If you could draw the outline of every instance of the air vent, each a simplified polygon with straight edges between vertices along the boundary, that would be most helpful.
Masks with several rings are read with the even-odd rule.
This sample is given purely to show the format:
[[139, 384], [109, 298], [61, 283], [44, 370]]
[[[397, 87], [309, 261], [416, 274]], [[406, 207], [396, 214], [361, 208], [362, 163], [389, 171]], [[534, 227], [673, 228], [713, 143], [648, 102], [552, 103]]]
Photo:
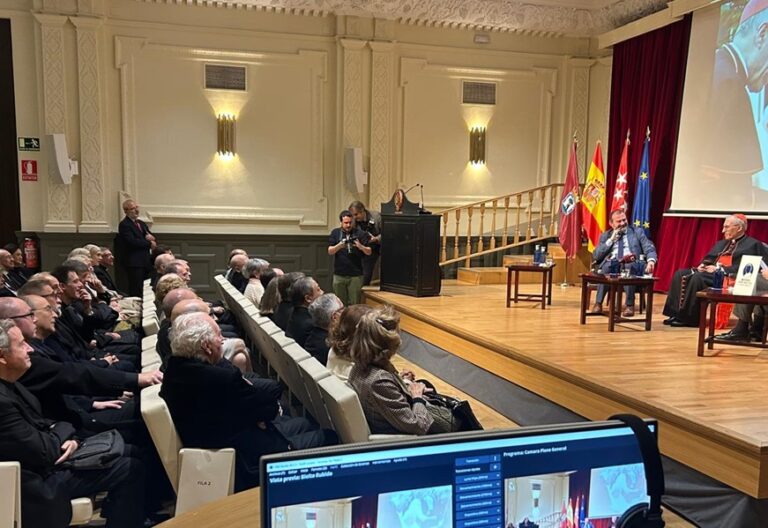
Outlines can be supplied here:
[[492, 83], [468, 81], [463, 81], [463, 95], [462, 100], [463, 104], [471, 104], [494, 105], [496, 104], [496, 84]]
[[223, 90], [246, 91], [246, 68], [243, 66], [232, 66], [212, 64], [205, 64], [205, 88], [210, 89]]

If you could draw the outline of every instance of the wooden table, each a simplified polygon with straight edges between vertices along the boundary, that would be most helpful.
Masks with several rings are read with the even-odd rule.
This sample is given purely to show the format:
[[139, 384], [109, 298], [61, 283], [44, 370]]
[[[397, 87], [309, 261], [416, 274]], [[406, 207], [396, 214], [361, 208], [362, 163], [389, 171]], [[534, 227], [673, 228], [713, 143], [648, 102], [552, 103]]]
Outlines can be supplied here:
[[257, 528], [261, 526], [260, 503], [260, 488], [253, 488], [206, 504], [161, 523], [158, 527], [165, 528]]
[[[613, 333], [616, 323], [629, 322], [645, 322], [645, 330], [650, 332], [651, 328], [653, 307], [653, 287], [657, 277], [639, 277], [635, 276], [623, 277], [615, 275], [588, 273], [580, 275], [582, 282], [580, 320], [580, 324], [586, 324], [586, 316], [608, 316], [608, 330]], [[621, 307], [621, 302], [625, 286], [635, 286], [641, 295], [645, 294], [647, 298], [645, 316], [641, 317], [626, 318], [616, 313], [616, 306]], [[588, 288], [589, 284], [605, 285], [608, 289], [608, 312], [596, 314], [589, 313], [589, 293]]]
[[[722, 303], [761, 305], [768, 305], [768, 294], [751, 296], [737, 295], [718, 289], [709, 289], [697, 292], [696, 296], [700, 301], [700, 313], [697, 355], [701, 357], [704, 356], [704, 346], [706, 342], [708, 350], [712, 350], [715, 343], [722, 344], [760, 348], [768, 348], [765, 329], [768, 329], [768, 313], [765, 315], [764, 330], [761, 342], [721, 340], [715, 334], [715, 324], [717, 304]], [[707, 311], [709, 307], [709, 321], [707, 321]], [[705, 338], [707, 326], [709, 331]]]
[[[536, 264], [529, 264], [513, 264], [507, 265], [507, 278], [506, 307], [510, 308], [510, 300], [517, 304], [519, 300], [537, 301], [541, 301], [541, 309], [544, 310], [547, 304], [551, 305], [552, 295], [552, 271], [556, 265], [554, 264], [541, 266]], [[542, 287], [541, 294], [519, 294], [519, 272], [535, 272], [542, 274]], [[514, 294], [512, 297], [512, 276], [514, 272]]]

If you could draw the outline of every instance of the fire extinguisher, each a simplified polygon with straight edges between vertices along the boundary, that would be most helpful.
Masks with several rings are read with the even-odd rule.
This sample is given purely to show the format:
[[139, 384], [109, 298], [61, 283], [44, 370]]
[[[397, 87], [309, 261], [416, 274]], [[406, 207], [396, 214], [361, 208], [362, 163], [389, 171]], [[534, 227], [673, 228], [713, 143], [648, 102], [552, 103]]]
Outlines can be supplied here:
[[38, 241], [36, 238], [26, 237], [23, 244], [25, 267], [31, 270], [39, 270], [39, 258]]

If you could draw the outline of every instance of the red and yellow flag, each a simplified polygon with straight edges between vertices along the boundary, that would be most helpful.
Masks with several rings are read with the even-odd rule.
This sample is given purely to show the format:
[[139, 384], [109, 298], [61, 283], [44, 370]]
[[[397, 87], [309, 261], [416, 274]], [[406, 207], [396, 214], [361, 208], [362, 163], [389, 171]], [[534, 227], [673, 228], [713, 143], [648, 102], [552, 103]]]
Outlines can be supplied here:
[[599, 241], [600, 236], [606, 227], [606, 198], [605, 179], [600, 142], [598, 140], [581, 199], [583, 226], [588, 239], [588, 250], [593, 252]]

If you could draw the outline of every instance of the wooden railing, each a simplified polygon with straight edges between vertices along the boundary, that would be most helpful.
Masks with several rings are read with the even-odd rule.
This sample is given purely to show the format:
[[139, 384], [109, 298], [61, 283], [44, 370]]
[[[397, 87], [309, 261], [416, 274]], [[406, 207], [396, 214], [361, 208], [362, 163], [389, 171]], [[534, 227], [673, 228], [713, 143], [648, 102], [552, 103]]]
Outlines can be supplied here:
[[[440, 267], [462, 261], [466, 267], [470, 267], [471, 258], [507, 250], [525, 244], [547, 239], [557, 234], [557, 222], [559, 211], [559, 203], [563, 186], [562, 182], [548, 185], [447, 209], [441, 212], [443, 225], [442, 230]], [[473, 226], [473, 219], [475, 215], [479, 216]]]

